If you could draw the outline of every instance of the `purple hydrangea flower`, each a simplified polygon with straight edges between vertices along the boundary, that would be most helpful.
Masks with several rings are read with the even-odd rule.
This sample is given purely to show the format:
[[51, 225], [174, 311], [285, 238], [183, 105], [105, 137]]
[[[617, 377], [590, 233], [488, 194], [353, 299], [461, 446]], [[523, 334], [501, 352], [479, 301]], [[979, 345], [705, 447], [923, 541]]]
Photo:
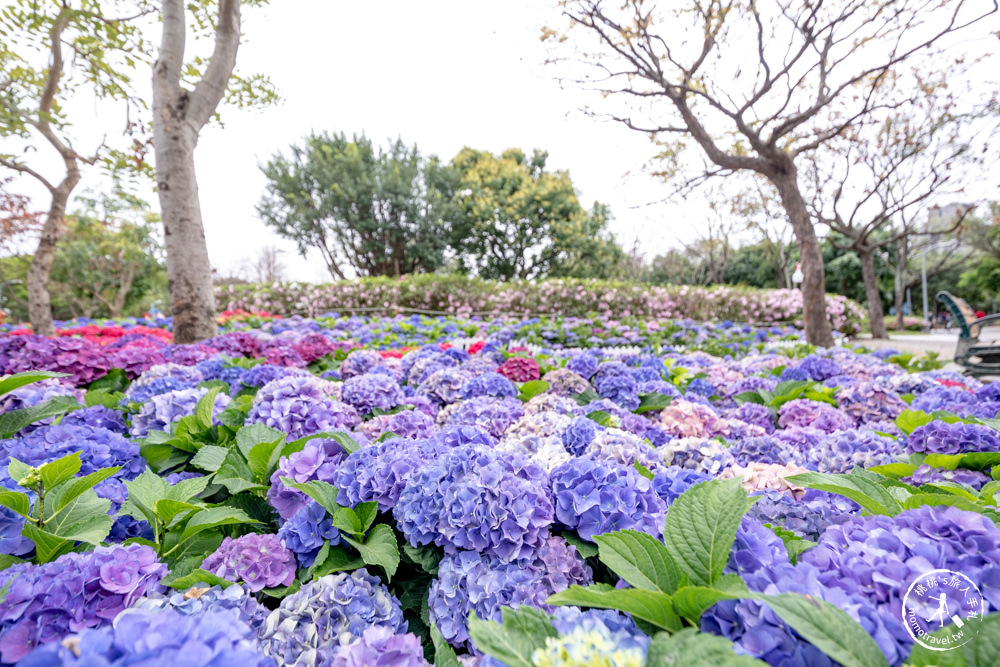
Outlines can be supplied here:
[[917, 427], [906, 440], [906, 449], [908, 453], [951, 454], [978, 452], [1000, 452], [1000, 433], [986, 426], [958, 422], [950, 424], [938, 419], [927, 424]]
[[730, 450], [734, 457], [737, 465], [746, 466], [754, 462], [776, 464], [787, 464], [804, 465], [805, 458], [802, 452], [790, 443], [771, 436], [762, 436], [742, 439], [736, 441], [731, 445]]
[[128, 427], [122, 414], [112, 409], [100, 405], [96, 405], [91, 407], [73, 411], [63, 417], [59, 424], [65, 426], [80, 426], [90, 428], [103, 428], [123, 435], [128, 432]]
[[352, 350], [343, 361], [338, 369], [342, 378], [347, 379], [357, 376], [363, 375], [369, 372], [374, 368], [378, 366], [384, 365], [385, 361], [375, 350], [369, 350], [359, 349], [357, 350]]
[[461, 399], [463, 385], [472, 378], [466, 371], [454, 368], [442, 368], [421, 379], [417, 391], [417, 395], [425, 396], [438, 406], [451, 404]]
[[297, 592], [282, 599], [280, 605], [269, 615], [260, 631], [259, 640], [262, 652], [283, 665], [298, 665], [302, 667], [316, 667], [329, 664], [335, 659], [341, 646], [364, 634], [367, 629], [374, 627], [386, 627], [395, 634], [405, 633], [407, 629], [399, 601], [391, 595], [379, 579], [361, 568], [352, 572], [327, 575], [306, 584]]
[[385, 433], [391, 433], [401, 438], [414, 439], [426, 439], [431, 437], [436, 430], [434, 419], [423, 412], [416, 410], [406, 410], [390, 415], [381, 415], [364, 422], [355, 431], [365, 436], [370, 440], [374, 441]]
[[589, 352], [582, 352], [571, 357], [566, 363], [565, 368], [575, 373], [585, 379], [589, 379], [596, 373], [599, 363], [598, 358]]
[[149, 593], [135, 602], [131, 609], [145, 609], [149, 610], [170, 609], [184, 615], [197, 617], [209, 612], [233, 612], [253, 630], [254, 636], [270, 612], [265, 606], [259, 603], [253, 593], [244, 586], [236, 584], [223, 588], [218, 585], [210, 586], [204, 583], [199, 583], [186, 591], [167, 590], [161, 593]]
[[729, 419], [742, 421], [763, 428], [768, 435], [775, 432], [775, 418], [774, 414], [770, 409], [763, 405], [748, 402], [730, 411], [727, 415]]
[[365, 374], [347, 379], [343, 384], [341, 397], [343, 401], [357, 410], [360, 415], [364, 416], [369, 415], [376, 409], [388, 411], [404, 403], [405, 399], [403, 392], [393, 377], [380, 374]]
[[668, 506], [678, 497], [694, 485], [712, 479], [712, 477], [703, 473], [674, 466], [669, 466], [656, 473], [652, 481], [652, 489]]
[[382, 626], [367, 628], [360, 638], [340, 647], [330, 667], [430, 667], [424, 658], [421, 640], [412, 633], [396, 634], [389, 628]]
[[347, 454], [335, 440], [315, 438], [306, 442], [303, 449], [279, 460], [278, 468], [270, 479], [271, 486], [268, 492], [268, 500], [282, 518], [287, 520], [307, 504], [308, 498], [302, 491], [283, 485], [280, 477], [289, 477], [297, 483], [303, 483], [314, 480], [319, 480], [334, 483], [337, 468]]
[[487, 432], [495, 439], [501, 438], [510, 426], [519, 420], [524, 414], [521, 401], [514, 398], [499, 399], [487, 396], [481, 396], [466, 400], [456, 404], [456, 409], [447, 416], [446, 424], [451, 425], [475, 426]]
[[653, 490], [650, 481], [641, 475], [632, 467], [613, 462], [577, 457], [557, 467], [550, 473], [552, 494], [555, 505], [555, 519], [562, 526], [577, 531], [582, 539], [593, 541], [594, 536], [621, 529], [635, 529], [659, 537], [667, 506]]
[[88, 553], [68, 553], [45, 565], [18, 564], [0, 572], [0, 587], [10, 581], [10, 590], [0, 603], [0, 662], [13, 664], [29, 653], [36, 645], [59, 641], [69, 635], [85, 629], [108, 625], [125, 609], [147, 592], [160, 590], [159, 580], [167, 573], [166, 566], [158, 561], [155, 552], [149, 547], [134, 544], [129, 546], [99, 547]]
[[252, 533], [235, 539], [226, 536], [219, 548], [202, 562], [201, 568], [230, 581], [243, 581], [251, 591], [256, 592], [266, 588], [274, 588], [288, 586], [294, 581], [296, 572], [296, 557], [282, 542], [277, 535]]
[[840, 523], [861, 513], [861, 507], [847, 498], [826, 492], [809, 489], [797, 500], [785, 492], [774, 490], [766, 490], [761, 493], [761, 497], [750, 509], [747, 515], [757, 519], [761, 522], [789, 530], [804, 539], [816, 541], [829, 525]]
[[599, 429], [603, 429], [592, 420], [585, 417], [577, 417], [561, 432], [560, 437], [567, 451], [574, 456], [578, 456], [582, 454], [593, 440]]
[[444, 446], [424, 440], [391, 439], [361, 448], [346, 457], [337, 468], [333, 484], [339, 489], [338, 502], [343, 505], [354, 507], [361, 502], [378, 502], [380, 512], [392, 511], [406, 483], [412, 475], [434, 461], [448, 449]]
[[[178, 422], [182, 418], [194, 414], [197, 404], [209, 391], [205, 388], [193, 388], [173, 391], [154, 396], [140, 408], [140, 412], [133, 416], [131, 422], [131, 435], [138, 438], [146, 437], [151, 430], [168, 431], [171, 424]], [[220, 392], [215, 398], [213, 406], [213, 423], [218, 423], [217, 418], [230, 402], [229, 396]]]
[[541, 379], [550, 385], [547, 391], [555, 395], [570, 398], [584, 391], [589, 388], [589, 382], [568, 368], [557, 368], [546, 373]]
[[901, 446], [893, 439], [878, 435], [868, 429], [849, 429], [830, 434], [807, 452], [808, 466], [827, 473], [845, 473], [857, 466], [866, 468], [891, 463], [902, 450]]
[[461, 387], [461, 398], [466, 399], [482, 396], [486, 396], [495, 398], [516, 397], [519, 392], [516, 386], [509, 379], [495, 372], [489, 372], [478, 375], [467, 380]]
[[529, 557], [548, 535], [553, 518], [553, 509], [548, 490], [548, 478], [543, 469], [519, 456], [511, 456], [475, 445], [467, 445], [453, 449], [411, 476], [404, 488], [394, 509], [397, 526], [413, 546], [433, 543], [445, 548], [446, 553], [453, 554], [462, 548], [495, 555], [505, 563]]
[[779, 411], [778, 423], [782, 428], [797, 427], [808, 427], [818, 429], [829, 433], [854, 427], [855, 423], [852, 418], [826, 403], [804, 399], [796, 399], [783, 404]]
[[333, 524], [325, 509], [317, 503], [310, 501], [282, 525], [277, 534], [285, 547], [294, 553], [301, 567], [306, 568], [311, 567], [324, 544], [328, 539], [332, 547], [338, 545], [340, 541], [340, 532]]
[[285, 432], [291, 440], [323, 432], [350, 430], [362, 422], [354, 408], [334, 398], [337, 386], [314, 377], [292, 377], [279, 378], [259, 389], [247, 418], [247, 424], [261, 423]]
[[926, 464], [922, 464], [910, 475], [899, 480], [905, 483], [916, 486], [946, 482], [961, 484], [971, 487], [977, 491], [993, 479], [984, 472], [974, 470], [962, 469], [949, 470], [935, 467]]
[[805, 373], [806, 379], [815, 381], [822, 382], [830, 378], [841, 374], [842, 370], [839, 364], [829, 358], [816, 355], [809, 355], [801, 360], [797, 367], [801, 371]]

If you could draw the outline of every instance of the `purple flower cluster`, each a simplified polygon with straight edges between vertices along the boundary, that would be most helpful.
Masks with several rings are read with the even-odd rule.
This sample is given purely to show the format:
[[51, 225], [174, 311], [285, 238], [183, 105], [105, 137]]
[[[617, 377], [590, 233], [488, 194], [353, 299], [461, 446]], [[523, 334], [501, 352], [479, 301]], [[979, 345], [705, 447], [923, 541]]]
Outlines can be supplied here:
[[361, 420], [354, 408], [334, 398], [336, 386], [331, 383], [311, 376], [307, 377], [290, 376], [270, 382], [259, 390], [247, 418], [247, 424], [260, 423], [285, 432], [291, 440], [323, 432], [350, 430], [359, 424]]
[[356, 432], [373, 441], [385, 433], [391, 433], [402, 438], [415, 439], [428, 439], [435, 433], [435, 420], [424, 412], [415, 409], [413, 410], [405, 410], [389, 415], [381, 415], [368, 420], [357, 427]]
[[462, 549], [491, 554], [507, 564], [530, 556], [548, 536], [553, 517], [553, 509], [548, 488], [548, 477], [541, 468], [522, 459], [475, 445], [468, 445], [453, 449], [411, 476], [403, 490], [394, 509], [397, 526], [413, 546], [433, 543], [444, 547], [446, 553], [453, 554]]
[[957, 469], [951, 470], [934, 467], [922, 463], [911, 475], [901, 478], [900, 481], [915, 486], [948, 482], [966, 485], [978, 491], [993, 479], [984, 472], [966, 469]]
[[424, 396], [438, 406], [451, 404], [461, 399], [463, 385], [472, 378], [471, 374], [464, 370], [451, 368], [442, 368], [421, 379], [417, 389], [417, 395]]
[[461, 398], [466, 399], [482, 396], [487, 396], [495, 398], [516, 397], [519, 392], [516, 386], [506, 377], [494, 372], [489, 372], [478, 375], [467, 380], [461, 388]]
[[830, 433], [855, 427], [855, 423], [853, 419], [828, 404], [806, 399], [796, 399], [783, 404], [779, 411], [778, 425], [783, 428], [796, 427], [809, 427]]
[[521, 401], [514, 398], [506, 398], [500, 399], [488, 396], [479, 396], [455, 404], [455, 410], [447, 414], [446, 423], [450, 425], [456, 425], [475, 426], [487, 432], [495, 439], [500, 439], [510, 427], [524, 416], [524, 412]]
[[285, 547], [278, 535], [251, 533], [235, 539], [226, 536], [219, 548], [202, 562], [200, 568], [233, 582], [243, 581], [251, 591], [257, 592], [265, 588], [274, 588], [288, 586], [294, 581], [296, 572], [296, 558], [292, 551]]
[[891, 463], [901, 451], [900, 445], [894, 440], [865, 429], [849, 429], [830, 434], [807, 452], [807, 467], [813, 467], [820, 472], [831, 473], [847, 473], [856, 466], [866, 468]]
[[132, 545], [124, 547], [97, 547], [93, 552], [66, 554], [47, 564], [35, 566], [24, 564], [15, 565], [0, 573], [0, 586], [10, 583], [9, 592], [0, 602], [0, 663], [15, 663], [29, 653], [36, 645], [59, 641], [69, 635], [85, 629], [109, 625], [121, 612], [146, 593], [160, 590], [159, 581], [167, 572], [166, 566], [159, 562], [154, 551], [147, 546]]
[[350, 378], [368, 373], [373, 369], [378, 366], [384, 365], [384, 360], [376, 351], [372, 350], [359, 349], [357, 350], [352, 350], [343, 361], [338, 369], [342, 378], [346, 380]]
[[291, 478], [297, 483], [303, 483], [314, 480], [319, 480], [334, 483], [337, 468], [345, 457], [346, 453], [337, 441], [317, 438], [306, 441], [303, 449], [279, 460], [278, 468], [270, 479], [271, 485], [268, 491], [268, 500], [282, 519], [289, 519], [308, 503], [308, 497], [297, 489], [285, 486], [281, 481], [281, 477]]
[[343, 505], [353, 507], [362, 502], [377, 502], [381, 512], [389, 512], [395, 506], [406, 483], [414, 474], [433, 462], [447, 450], [444, 446], [424, 440], [391, 439], [361, 448], [345, 458], [338, 466], [333, 483], [339, 489], [338, 502]]
[[633, 529], [659, 536], [667, 506], [652, 488], [650, 481], [639, 474], [633, 467], [612, 462], [582, 458], [575, 458], [553, 469], [551, 474], [552, 496], [555, 503], [555, 518], [559, 525], [577, 532], [582, 539], [593, 541], [593, 536], [622, 529]]
[[906, 449], [908, 453], [949, 454], [956, 454], [978, 452], [1000, 452], [1000, 433], [986, 426], [957, 422], [951, 424], [937, 420], [915, 428], [906, 441]]
[[748, 516], [756, 518], [762, 523], [773, 525], [790, 531], [804, 539], [816, 541], [829, 525], [841, 523], [852, 516], [860, 515], [861, 507], [847, 498], [825, 492], [809, 489], [797, 500], [785, 492], [774, 490], [764, 490], [762, 496], [750, 509]]
[[596, 373], [599, 363], [599, 359], [590, 352], [582, 352], [571, 357], [567, 362], [565, 368], [588, 380]]
[[[204, 388], [192, 388], [172, 391], [154, 396], [140, 408], [139, 412], [131, 418], [131, 435], [138, 438], [146, 437], [153, 430], [168, 431], [170, 426], [182, 418], [193, 414], [198, 403], [209, 391]], [[213, 422], [218, 423], [217, 418], [230, 402], [229, 396], [220, 392], [215, 398], [213, 405]]]
[[762, 436], [738, 440], [731, 445], [730, 451], [733, 455], [737, 465], [746, 466], [753, 462], [775, 464], [790, 464], [803, 465], [805, 460], [803, 453], [796, 447], [786, 441], [770, 436]]
[[589, 388], [589, 382], [568, 368], [558, 368], [550, 371], [545, 374], [541, 379], [550, 385], [548, 391], [555, 395], [570, 398], [584, 391]]
[[356, 409], [361, 416], [369, 415], [376, 409], [386, 411], [390, 410], [402, 404], [406, 400], [403, 392], [393, 377], [382, 374], [373, 373], [353, 377], [344, 382], [341, 392], [342, 400]]
[[754, 403], [744, 403], [744, 404], [732, 410], [728, 413], [728, 417], [732, 420], [737, 420], [763, 428], [768, 435], [775, 431], [775, 416], [767, 406]]
[[408, 628], [399, 603], [379, 580], [363, 569], [351, 572], [327, 575], [306, 584], [297, 592], [282, 599], [280, 605], [269, 615], [259, 633], [261, 651], [283, 665], [298, 665], [304, 667], [318, 667], [329, 664], [336, 658], [341, 646], [363, 636], [366, 630], [375, 627], [386, 627], [395, 634], [405, 633]]
[[214, 667], [275, 667], [274, 660], [261, 656], [257, 649], [254, 629], [231, 613], [212, 611], [197, 615], [185, 615], [171, 609], [157, 610], [136, 609], [123, 612], [115, 621], [114, 626], [84, 632], [61, 643], [52, 643], [38, 648], [17, 664], [21, 667], [126, 667], [132, 665], [210, 665]]
[[353, 641], [340, 647], [330, 666], [333, 667], [429, 667], [424, 657], [422, 645], [419, 638], [411, 633], [395, 634], [390, 628], [383, 626], [375, 626], [365, 630], [361, 636]]
[[317, 503], [309, 501], [306, 506], [299, 510], [281, 526], [277, 534], [283, 545], [295, 555], [301, 567], [307, 568], [312, 566], [327, 539], [333, 547], [340, 543], [340, 532], [333, 524], [325, 509]]
[[266, 607], [258, 602], [253, 593], [241, 585], [233, 585], [223, 588], [217, 584], [213, 586], [200, 582], [186, 591], [169, 590], [161, 593], [151, 592], [135, 601], [131, 609], [141, 609], [152, 610], [169, 609], [188, 616], [198, 616], [211, 612], [233, 612], [256, 632], [270, 613]]

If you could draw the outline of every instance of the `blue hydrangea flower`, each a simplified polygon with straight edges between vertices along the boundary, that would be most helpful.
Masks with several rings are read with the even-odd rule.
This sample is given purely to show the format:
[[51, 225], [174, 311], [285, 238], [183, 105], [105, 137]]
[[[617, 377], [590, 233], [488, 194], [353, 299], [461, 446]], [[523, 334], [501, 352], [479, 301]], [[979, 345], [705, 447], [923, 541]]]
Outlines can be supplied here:
[[574, 456], [578, 456], [582, 454], [593, 440], [599, 429], [604, 429], [592, 420], [585, 417], [577, 417], [561, 432], [560, 437], [567, 451]]
[[291, 440], [323, 432], [351, 430], [362, 421], [354, 408], [334, 398], [336, 385], [314, 377], [296, 377], [292, 376], [276, 380], [262, 387], [257, 394], [247, 418], [247, 424], [261, 423], [285, 432]]
[[[151, 430], [168, 431], [171, 424], [175, 423], [182, 418], [193, 414], [198, 403], [209, 391], [205, 388], [191, 388], [172, 391], [151, 397], [131, 419], [131, 434], [137, 438], [146, 437]], [[213, 402], [213, 423], [218, 423], [217, 418], [230, 402], [229, 396], [220, 392]]]
[[254, 636], [270, 612], [265, 606], [259, 603], [253, 593], [243, 585], [234, 584], [224, 588], [218, 585], [210, 586], [204, 583], [198, 583], [185, 591], [168, 590], [163, 592], [152, 592], [134, 602], [132, 609], [146, 609], [151, 610], [170, 609], [187, 616], [198, 616], [210, 612], [235, 612], [241, 620], [252, 628]]
[[333, 547], [340, 543], [340, 532], [334, 525], [324, 508], [314, 501], [310, 501], [282, 525], [277, 534], [285, 547], [294, 553], [301, 567], [306, 568], [311, 567], [324, 544], [327, 539]]
[[599, 363], [598, 358], [589, 352], [582, 352], [571, 357], [567, 362], [565, 366], [568, 370], [572, 371], [584, 379], [589, 379], [596, 373]]
[[487, 432], [495, 439], [501, 438], [510, 426], [519, 420], [525, 414], [520, 400], [513, 398], [506, 398], [500, 399], [484, 395], [466, 400], [456, 404], [456, 409], [448, 414], [446, 424], [453, 425], [475, 426]]
[[360, 415], [365, 416], [370, 414], [376, 409], [388, 411], [404, 403], [405, 399], [403, 392], [393, 377], [380, 374], [365, 374], [347, 379], [343, 384], [341, 397], [343, 401], [357, 410]]
[[461, 387], [461, 396], [464, 400], [480, 396], [487, 396], [495, 398], [516, 397], [519, 392], [516, 386], [509, 379], [495, 372], [489, 372], [478, 375], [467, 380]]
[[551, 474], [552, 495], [555, 505], [555, 517], [558, 524], [572, 530], [576, 530], [582, 539], [593, 541], [594, 536], [621, 529], [635, 529], [659, 537], [667, 506], [653, 490], [649, 480], [639, 474], [633, 467], [613, 462], [581, 458], [575, 458], [555, 468]]
[[296, 488], [286, 487], [280, 477], [289, 477], [299, 484], [318, 479], [333, 484], [338, 466], [346, 456], [346, 451], [334, 440], [315, 438], [306, 442], [303, 449], [279, 460], [278, 468], [270, 479], [271, 485], [267, 493], [268, 500], [282, 519], [289, 519], [308, 503], [308, 497]]
[[360, 637], [339, 648], [330, 667], [429, 667], [425, 659], [420, 639], [412, 633], [396, 634], [389, 628], [382, 626], [367, 628]]
[[951, 454], [978, 452], [1000, 452], [1000, 433], [986, 426], [957, 422], [952, 424], [936, 420], [918, 427], [906, 439], [906, 449], [908, 453]]
[[366, 630], [373, 627], [388, 627], [394, 634], [405, 633], [407, 629], [399, 601], [391, 595], [378, 578], [369, 574], [365, 568], [348, 573], [344, 572], [325, 576], [303, 585], [299, 591], [282, 599], [278, 607], [269, 615], [260, 631], [259, 640], [262, 652], [283, 665], [297, 665], [303, 667], [317, 667], [328, 664], [335, 658], [341, 645], [363, 636]]
[[434, 461], [448, 449], [444, 446], [424, 440], [389, 439], [357, 450], [345, 458], [337, 468], [333, 483], [339, 490], [338, 500], [340, 504], [353, 507], [362, 502], [378, 502], [380, 512], [390, 512], [395, 505], [406, 483], [412, 475]]
[[821, 472], [836, 473], [845, 473], [858, 466], [866, 468], [891, 463], [902, 450], [901, 446], [893, 439], [878, 435], [866, 429], [849, 429], [830, 434], [807, 452], [808, 467], [814, 467]]
[[676, 466], [672, 466], [662, 469], [654, 475], [652, 482], [652, 489], [668, 506], [678, 497], [694, 485], [712, 479], [709, 475], [697, 471], [689, 470]]
[[775, 490], [766, 490], [761, 493], [761, 497], [750, 509], [747, 515], [757, 519], [761, 522], [789, 530], [805, 540], [816, 541], [829, 525], [840, 523], [861, 513], [861, 507], [845, 497], [826, 492], [809, 489], [797, 500], [784, 492]]
[[397, 526], [412, 545], [437, 544], [450, 554], [463, 549], [493, 554], [503, 562], [510, 562], [529, 557], [549, 534], [549, 527], [553, 520], [553, 509], [548, 490], [548, 478], [543, 469], [519, 457], [473, 445], [466, 445], [451, 450], [409, 478], [394, 509]]
[[734, 457], [737, 465], [746, 466], [754, 462], [773, 464], [790, 464], [804, 465], [805, 457], [800, 450], [787, 442], [771, 436], [763, 436], [741, 439], [732, 443], [730, 450]]

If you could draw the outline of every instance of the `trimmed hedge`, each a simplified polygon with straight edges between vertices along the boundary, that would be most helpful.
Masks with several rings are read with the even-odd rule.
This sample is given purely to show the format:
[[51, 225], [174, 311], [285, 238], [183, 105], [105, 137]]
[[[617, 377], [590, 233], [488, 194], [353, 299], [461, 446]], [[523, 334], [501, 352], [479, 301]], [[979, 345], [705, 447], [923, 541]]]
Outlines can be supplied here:
[[[219, 286], [216, 291], [217, 305], [226, 310], [268, 311], [276, 314], [314, 316], [327, 312], [382, 315], [411, 312], [465, 316], [564, 316], [639, 317], [651, 319], [691, 319], [699, 321], [729, 321], [759, 325], [801, 323], [802, 299], [799, 290], [765, 290], [742, 287], [655, 286], [635, 283], [589, 280], [560, 279], [499, 283], [461, 277], [422, 274], [398, 279], [379, 277], [325, 284], [289, 283]], [[847, 335], [860, 331], [866, 313], [858, 303], [840, 295], [827, 294], [827, 310], [832, 326]]]

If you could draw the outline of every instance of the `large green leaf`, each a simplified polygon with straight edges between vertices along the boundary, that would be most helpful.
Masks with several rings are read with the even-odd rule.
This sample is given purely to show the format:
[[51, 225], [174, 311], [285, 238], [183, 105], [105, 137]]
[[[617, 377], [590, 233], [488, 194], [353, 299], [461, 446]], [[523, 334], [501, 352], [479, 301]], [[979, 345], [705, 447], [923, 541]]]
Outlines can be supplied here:
[[524, 382], [520, 387], [520, 391], [518, 397], [522, 402], [526, 402], [535, 397], [547, 391], [550, 387], [550, 382], [539, 380]]
[[165, 585], [178, 590], [186, 590], [201, 584], [206, 584], [210, 586], [218, 585], [224, 589], [235, 584], [210, 572], [200, 569], [196, 569], [191, 572], [175, 579], [166, 579], [163, 583]]
[[92, 489], [88, 489], [72, 500], [61, 510], [44, 524], [44, 531], [61, 538], [98, 545], [106, 538], [114, 522], [114, 518], [107, 514], [111, 504], [110, 500], [98, 497]]
[[658, 540], [647, 534], [632, 530], [621, 530], [594, 537], [599, 549], [599, 557], [601, 561], [632, 586], [646, 590], [658, 591], [671, 595], [684, 583], [684, 578], [666, 546]]
[[34, 542], [36, 554], [35, 562], [41, 564], [50, 562], [73, 549], [74, 541], [56, 536], [42, 530], [29, 520], [22, 529], [22, 536]]
[[38, 471], [44, 486], [46, 490], [53, 489], [58, 485], [74, 477], [80, 470], [82, 466], [81, 456], [82, 452], [77, 451], [45, 464], [39, 467]]
[[199, 399], [194, 412], [194, 416], [198, 430], [205, 431], [211, 428], [213, 420], [214, 406], [215, 400], [220, 392], [220, 387], [213, 387], [208, 390], [206, 394]]
[[925, 412], [918, 410], [909, 409], [901, 412], [895, 421], [896, 426], [905, 434], [909, 435], [917, 428], [934, 421], [933, 417]]
[[[863, 509], [871, 514], [894, 516], [903, 510], [903, 505], [890, 491], [887, 485], [863, 476], [852, 474], [844, 475], [810, 472], [791, 476], [787, 478], [789, 482], [801, 486], [844, 496], [858, 503]], [[888, 478], [882, 478], [889, 482], [896, 483]], [[908, 486], [908, 492], [913, 491]]]
[[395, 536], [391, 528], [384, 524], [379, 524], [372, 529], [366, 539], [362, 542], [343, 535], [342, 538], [357, 549], [365, 563], [369, 565], [377, 565], [385, 569], [389, 582], [400, 564], [400, 557]]
[[324, 562], [315, 566], [313, 577], [318, 578], [324, 576], [333, 572], [354, 570], [363, 567], [366, 563], [360, 558], [356, 557], [349, 553], [342, 547], [336, 547], [329, 550], [329, 554]]
[[678, 615], [697, 626], [704, 612], [719, 601], [741, 597], [747, 594], [747, 588], [742, 579], [736, 574], [725, 574], [717, 582], [714, 588], [691, 586], [682, 587], [673, 596], [674, 608]]
[[640, 404], [633, 412], [640, 414], [651, 411], [661, 411], [671, 404], [673, 397], [660, 393], [646, 393], [638, 395], [640, 399]]
[[84, 476], [66, 481], [52, 489], [46, 495], [46, 504], [51, 513], [57, 513], [67, 506], [70, 502], [92, 487], [111, 477], [120, 470], [119, 466], [109, 468], [104, 468]]
[[711, 480], [693, 486], [675, 500], [668, 511], [664, 530], [663, 541], [681, 572], [686, 575], [691, 585], [712, 587], [721, 576], [729, 558], [737, 530], [743, 517], [755, 501], [749, 498], [739, 479], [726, 480]]
[[230, 451], [229, 448], [213, 445], [204, 445], [197, 452], [190, 462], [193, 466], [209, 472], [217, 472], [223, 464]]
[[888, 667], [888, 662], [873, 638], [845, 612], [827, 601], [809, 596], [793, 594], [756, 595], [755, 598], [769, 605], [776, 614], [804, 638], [844, 667]]
[[650, 643], [645, 664], [658, 667], [764, 667], [766, 663], [748, 656], [735, 654], [732, 642], [722, 637], [707, 633], [702, 633], [693, 628], [686, 628], [674, 634], [660, 633], [655, 635]]
[[531, 655], [537, 650], [545, 647], [547, 638], [556, 638], [558, 634], [547, 615], [538, 609], [526, 606], [515, 610], [508, 607], [501, 608], [502, 624], [491, 621], [484, 621], [471, 614], [468, 623], [468, 633], [478, 649], [511, 667], [535, 667]]
[[39, 371], [26, 371], [15, 374], [0, 380], [0, 396], [19, 388], [45, 379], [51, 379], [63, 377], [68, 377], [68, 374], [48, 371]]
[[11, 456], [8, 466], [8, 473], [13, 480], [19, 484], [24, 479], [32, 472], [33, 467]]
[[[197, 512], [203, 510], [204, 506], [200, 504], [193, 504], [175, 500], [168, 498], [158, 500], [155, 505], [154, 510], [157, 516], [168, 526], [180, 515], [187, 512]], [[184, 520], [183, 515], [178, 519], [178, 523]]]
[[286, 437], [283, 432], [259, 423], [242, 426], [236, 434], [236, 440], [237, 446], [243, 454], [245, 458], [249, 459], [250, 453], [256, 446], [267, 443], [271, 444], [284, 443]]
[[327, 482], [320, 480], [313, 480], [301, 484], [288, 477], [281, 477], [280, 479], [283, 484], [288, 487], [300, 490], [321, 505], [330, 515], [335, 517], [338, 509], [342, 508], [337, 502], [339, 491], [337, 488]]
[[236, 448], [231, 448], [216, 474], [215, 483], [225, 486], [231, 495], [235, 495], [243, 491], [268, 488], [257, 480], [241, 452]]
[[123, 393], [110, 391], [105, 389], [89, 390], [85, 395], [84, 400], [84, 407], [102, 406], [110, 410], [114, 410], [118, 408], [125, 397]]
[[672, 597], [662, 592], [639, 589], [617, 589], [607, 584], [596, 584], [585, 588], [574, 585], [567, 589], [554, 594], [547, 599], [548, 604], [558, 606], [570, 605], [620, 610], [664, 630], [673, 631], [681, 630], [682, 625], [681, 621], [674, 611]]
[[59, 417], [82, 406], [72, 396], [57, 396], [41, 404], [0, 414], [0, 438], [6, 438], [36, 422], [51, 417]]
[[207, 475], [179, 481], [168, 487], [168, 489], [166, 497], [183, 502], [189, 502], [204, 491], [213, 479], [213, 475]]
[[431, 623], [429, 629], [430, 635], [435, 651], [435, 656], [434, 667], [461, 667], [461, 664], [457, 657], [456, 653], [443, 637], [437, 627], [436, 623]]
[[2, 490], [0, 493], [0, 505], [4, 506], [25, 517], [29, 516], [30, 506], [28, 497], [25, 493]]
[[200, 532], [224, 525], [258, 523], [252, 519], [243, 511], [230, 507], [214, 507], [203, 510], [191, 517], [181, 535], [179, 542], [185, 542]]

